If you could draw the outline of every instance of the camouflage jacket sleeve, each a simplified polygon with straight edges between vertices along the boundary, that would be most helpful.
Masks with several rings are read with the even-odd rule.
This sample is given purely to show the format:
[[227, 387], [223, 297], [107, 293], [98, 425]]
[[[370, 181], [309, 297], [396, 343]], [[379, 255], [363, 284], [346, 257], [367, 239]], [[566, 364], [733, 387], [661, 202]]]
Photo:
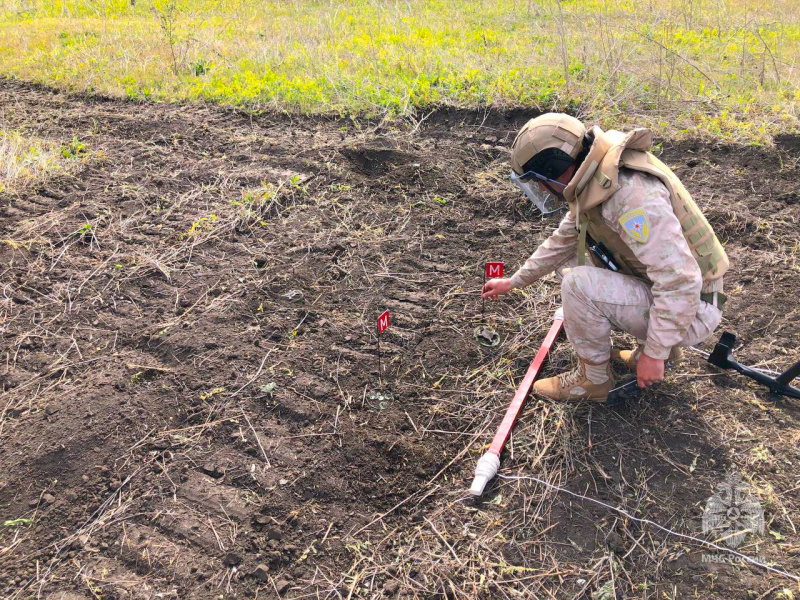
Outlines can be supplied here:
[[[655, 177], [629, 171], [621, 171], [619, 181], [622, 188], [604, 203], [602, 213], [605, 221], [622, 239], [646, 268], [648, 276], [652, 282], [653, 303], [650, 311], [647, 337], [644, 352], [652, 358], [667, 359], [671, 348], [679, 343], [685, 336], [699, 308], [702, 279], [700, 270], [683, 235], [680, 224], [672, 209], [669, 193], [664, 185]], [[631, 221], [631, 211], [643, 211], [649, 224], [648, 236], [642, 243], [626, 232], [623, 222], [636, 224], [637, 220]]]
[[531, 284], [543, 276], [553, 271], [575, 256], [577, 251], [578, 235], [574, 217], [568, 212], [561, 221], [558, 228], [536, 250], [516, 272], [510, 279], [514, 288], [520, 288]]

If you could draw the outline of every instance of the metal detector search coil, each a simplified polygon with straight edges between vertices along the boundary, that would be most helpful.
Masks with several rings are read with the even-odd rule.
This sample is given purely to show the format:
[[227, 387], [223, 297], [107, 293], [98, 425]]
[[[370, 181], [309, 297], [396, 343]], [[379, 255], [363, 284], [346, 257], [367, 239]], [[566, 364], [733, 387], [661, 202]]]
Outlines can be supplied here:
[[759, 370], [743, 365], [733, 358], [733, 347], [736, 341], [736, 335], [725, 331], [707, 359], [710, 364], [722, 369], [732, 369], [748, 377], [769, 388], [772, 393], [794, 398], [800, 398], [800, 389], [791, 385], [792, 381], [800, 375], [800, 360], [776, 377], [772, 377]]

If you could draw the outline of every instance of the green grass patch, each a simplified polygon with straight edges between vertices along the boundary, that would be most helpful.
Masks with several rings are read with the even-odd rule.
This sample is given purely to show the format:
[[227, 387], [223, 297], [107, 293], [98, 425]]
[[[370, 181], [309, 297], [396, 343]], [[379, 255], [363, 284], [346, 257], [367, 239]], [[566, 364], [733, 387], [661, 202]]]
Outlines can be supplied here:
[[791, 0], [766, 0], [755, 8], [744, 0], [734, 0], [721, 4], [667, 0], [647, 5], [605, 0], [541, 0], [536, 2], [435, 0], [389, 3], [377, 0], [266, 2], [249, 0], [84, 0], [10, 0], [0, 16], [0, 72], [71, 89], [144, 99], [171, 100], [207, 100], [261, 109], [377, 115], [414, 113], [442, 105], [477, 108], [530, 106], [543, 109], [572, 110], [609, 126], [647, 125], [668, 136], [705, 135], [732, 141], [767, 142], [774, 133], [798, 129], [800, 110], [800, 15]]

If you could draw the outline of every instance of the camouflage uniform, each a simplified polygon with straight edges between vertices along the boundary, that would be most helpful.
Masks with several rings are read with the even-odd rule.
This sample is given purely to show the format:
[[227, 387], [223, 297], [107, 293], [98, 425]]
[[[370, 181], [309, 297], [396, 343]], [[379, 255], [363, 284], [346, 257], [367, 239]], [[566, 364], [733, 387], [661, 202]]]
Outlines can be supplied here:
[[[626, 243], [646, 268], [653, 287], [641, 279], [592, 266], [573, 267], [562, 279], [562, 297], [568, 338], [580, 357], [593, 363], [602, 363], [610, 359], [610, 333], [612, 326], [635, 336], [649, 357], [666, 360], [672, 347], [694, 345], [709, 336], [720, 323], [721, 310], [700, 300], [701, 291], [722, 291], [722, 281], [716, 280], [704, 285], [699, 268], [690, 251], [672, 207], [668, 190], [655, 176], [622, 168], [619, 175], [620, 189], [602, 204], [602, 218]], [[555, 231], [511, 278], [514, 288], [529, 285], [542, 276], [567, 265], [575, 258], [579, 236], [574, 217], [568, 213]], [[620, 216], [637, 207], [643, 209], [650, 221], [649, 237], [646, 243], [637, 242], [621, 227]]]

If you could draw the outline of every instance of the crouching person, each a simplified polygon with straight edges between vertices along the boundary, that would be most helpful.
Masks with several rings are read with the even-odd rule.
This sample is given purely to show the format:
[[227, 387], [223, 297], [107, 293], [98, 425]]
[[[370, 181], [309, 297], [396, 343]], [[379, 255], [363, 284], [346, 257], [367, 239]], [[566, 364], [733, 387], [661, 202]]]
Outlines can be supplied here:
[[[510, 279], [492, 279], [484, 285], [482, 296], [489, 299], [527, 285], [554, 270], [563, 273], [561, 287], [566, 333], [580, 360], [576, 369], [535, 383], [534, 392], [551, 400], [604, 402], [615, 383], [610, 368], [612, 327], [634, 335], [638, 341], [638, 347], [613, 354], [636, 372], [638, 385], [643, 388], [663, 379], [665, 361], [680, 358], [680, 347], [694, 345], [711, 335], [720, 323], [724, 301], [723, 276], [730, 263], [714, 231], [676, 175], [650, 152], [652, 134], [641, 128], [626, 134], [594, 127], [588, 131], [580, 121], [568, 115], [548, 113], [529, 121], [518, 134], [511, 149], [512, 181], [545, 213], [565, 202], [570, 208], [555, 231]], [[587, 251], [587, 246], [603, 248], [607, 261]]]

